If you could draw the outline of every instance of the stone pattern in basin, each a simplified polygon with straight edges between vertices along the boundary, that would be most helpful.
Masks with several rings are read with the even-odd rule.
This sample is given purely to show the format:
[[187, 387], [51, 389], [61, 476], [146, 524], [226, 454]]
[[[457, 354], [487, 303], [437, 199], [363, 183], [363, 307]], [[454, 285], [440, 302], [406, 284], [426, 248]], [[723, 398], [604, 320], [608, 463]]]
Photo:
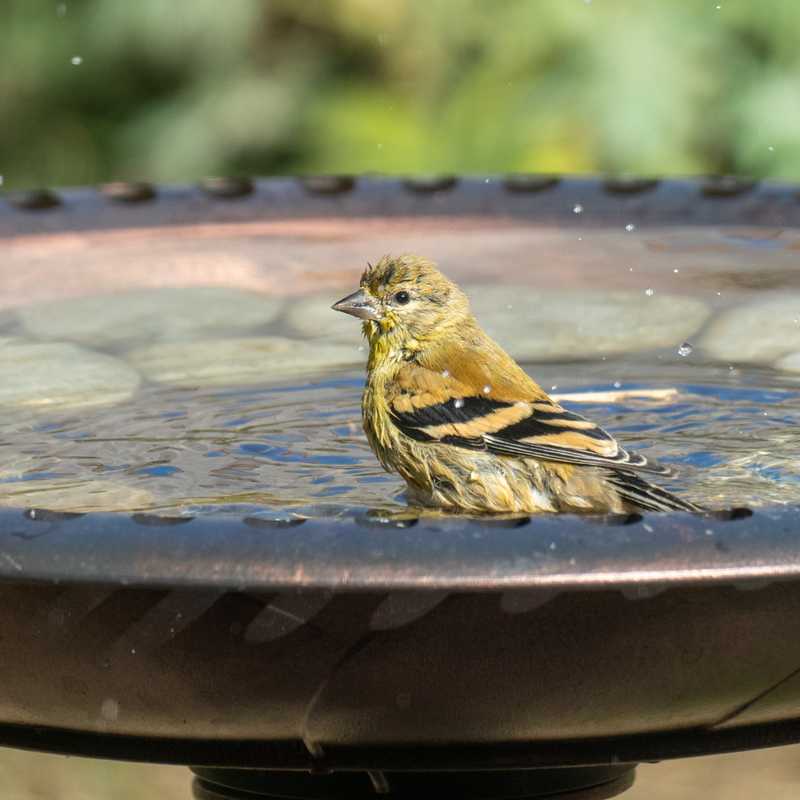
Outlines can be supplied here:
[[768, 364], [779, 359], [777, 367], [794, 371], [798, 368], [796, 356], [784, 359], [780, 358], [800, 350], [800, 295], [791, 292], [783, 295], [770, 294], [743, 305], [737, 306], [722, 312], [713, 319], [698, 342], [707, 356], [722, 362]]
[[800, 372], [800, 352], [793, 352], [777, 360], [775, 364], [777, 368], [787, 372]]
[[121, 402], [130, 398], [141, 383], [139, 374], [127, 364], [109, 355], [92, 351], [69, 342], [53, 342], [43, 343], [7, 338], [0, 341], [0, 406], [12, 406], [43, 409], [55, 407], [77, 407]]
[[362, 326], [359, 320], [331, 309], [331, 305], [343, 297], [341, 292], [331, 291], [331, 293], [288, 299], [286, 309], [286, 319], [292, 331], [301, 336], [310, 338], [321, 337], [328, 341], [351, 345], [355, 348], [364, 341], [361, 332]]
[[466, 290], [477, 318], [486, 331], [518, 359], [534, 361], [568, 360], [637, 352], [661, 348], [675, 348], [698, 331], [710, 314], [710, 309], [700, 300], [678, 295], [655, 293], [649, 296], [643, 292], [609, 291], [539, 290], [528, 287], [500, 286], [467, 286]]
[[268, 324], [278, 315], [283, 304], [281, 300], [267, 295], [230, 288], [194, 286], [196, 287], [150, 289], [92, 296], [38, 304], [20, 308], [17, 312], [26, 332], [38, 338], [74, 341], [96, 347], [121, 346], [158, 340], [169, 340], [241, 333]]
[[322, 374], [340, 367], [356, 365], [365, 358], [356, 348], [332, 343], [313, 343], [279, 337], [252, 337], [248, 338], [203, 340], [188, 342], [170, 342], [133, 350], [128, 356], [130, 363], [148, 379], [154, 382], [184, 387], [203, 386], [238, 386], [273, 382], [304, 375]]

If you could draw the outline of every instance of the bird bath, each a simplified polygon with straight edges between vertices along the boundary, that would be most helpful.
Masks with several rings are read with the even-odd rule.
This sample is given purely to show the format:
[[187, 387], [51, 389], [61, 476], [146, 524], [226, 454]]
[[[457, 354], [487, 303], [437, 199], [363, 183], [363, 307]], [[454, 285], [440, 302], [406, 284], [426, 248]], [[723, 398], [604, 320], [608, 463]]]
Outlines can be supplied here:
[[[468, 797], [610, 797], [631, 785], [635, 763], [800, 741], [800, 638], [791, 634], [800, 610], [800, 558], [796, 434], [798, 418], [800, 203], [792, 187], [740, 183], [564, 180], [520, 176], [506, 179], [210, 181], [197, 188], [115, 185], [101, 190], [25, 193], [0, 199], [0, 397], [4, 444], [0, 480], [0, 744], [54, 752], [193, 765], [198, 798], [415, 796], [424, 791]], [[598, 518], [473, 519], [405, 511], [398, 480], [381, 472], [359, 433], [358, 401], [364, 356], [355, 327], [326, 308], [352, 286], [367, 259], [409, 250], [424, 253], [470, 290], [481, 321], [544, 386], [633, 445], [677, 467], [670, 488], [726, 511], [706, 517], [677, 514]]]

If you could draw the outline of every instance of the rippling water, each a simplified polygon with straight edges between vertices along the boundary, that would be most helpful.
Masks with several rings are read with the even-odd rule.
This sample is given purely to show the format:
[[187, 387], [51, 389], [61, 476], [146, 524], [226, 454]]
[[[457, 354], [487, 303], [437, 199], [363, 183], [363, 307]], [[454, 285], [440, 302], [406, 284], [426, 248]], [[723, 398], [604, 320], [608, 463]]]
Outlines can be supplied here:
[[[479, 320], [549, 392], [675, 388], [671, 399], [563, 403], [606, 427], [625, 444], [675, 466], [675, 477], [663, 483], [701, 505], [758, 505], [800, 502], [798, 451], [800, 408], [800, 233], [772, 228], [642, 227], [591, 227], [591, 204], [576, 195], [585, 210], [559, 228], [488, 217], [377, 223], [295, 221], [290, 227], [212, 227], [200, 239], [172, 229], [100, 233], [77, 240], [53, 236], [50, 268], [38, 237], [22, 238], [3, 253], [14, 280], [0, 296], [0, 504], [66, 510], [157, 510], [168, 514], [243, 513], [331, 515], [358, 509], [403, 507], [403, 481], [381, 470], [361, 431], [359, 401], [364, 376], [356, 322], [330, 311], [330, 302], [353, 289], [365, 259], [412, 248], [437, 259], [445, 272], [467, 289]], [[18, 406], [49, 400], [75, 407], [27, 410]], [[175, 265], [190, 265], [173, 279]]]
[[[0, 497], [4, 504], [82, 510], [156, 510], [178, 514], [276, 512], [280, 514], [337, 515], [357, 509], [403, 507], [402, 480], [383, 471], [368, 448], [361, 428], [359, 402], [363, 379], [358, 370], [351, 370], [290, 385], [256, 386], [233, 390], [145, 387], [129, 402], [111, 407], [48, 414], [6, 413], [0, 426]], [[667, 401], [641, 400], [564, 404], [600, 423], [629, 446], [675, 466], [676, 476], [664, 483], [696, 502], [724, 506], [798, 502], [800, 495], [797, 455], [800, 442], [800, 390], [784, 376], [766, 369], [714, 367], [686, 362], [654, 366], [650, 359], [534, 366], [528, 370], [549, 390], [557, 384], [556, 393], [592, 390], [675, 387], [679, 393]]]

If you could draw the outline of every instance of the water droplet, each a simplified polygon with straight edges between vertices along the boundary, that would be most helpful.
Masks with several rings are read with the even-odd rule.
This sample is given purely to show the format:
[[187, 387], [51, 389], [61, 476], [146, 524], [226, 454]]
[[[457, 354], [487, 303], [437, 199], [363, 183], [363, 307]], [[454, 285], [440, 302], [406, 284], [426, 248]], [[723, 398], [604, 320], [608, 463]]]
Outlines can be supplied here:
[[491, 180], [488, 176], [487, 178], [484, 179], [484, 183], [487, 184], [489, 184]]
[[73, 56], [70, 61], [72, 65], [76, 66], [81, 65], [83, 60], [81, 56]]
[[484, 385], [482, 390], [484, 394], [488, 394], [491, 392], [492, 388], [491, 386], [487, 384], [488, 385]]
[[506, 306], [507, 310], [512, 310], [513, 308], [514, 307], [510, 304], [507, 304]]
[[706, 529], [705, 530], [705, 535], [710, 536], [712, 536], [714, 532], [713, 531], [712, 529], [708, 528]]
[[578, 236], [577, 239], [578, 241], [582, 241], [583, 239], [583, 237], [582, 236]]
[[613, 386], [613, 388], [618, 389], [620, 389], [622, 385], [620, 381], [614, 381]]
[[767, 149], [771, 152], [774, 152], [775, 150], [774, 146], [770, 145], [769, 145]]
[[378, 150], [382, 150], [384, 145], [382, 144], [384, 143], [377, 143], [377, 148]]
[[674, 268], [673, 271], [673, 273], [678, 274], [679, 272], [679, 268]]
[[721, 4], [718, 4], [715, 6], [716, 10], [721, 10]]
[[4, 182], [4, 176], [0, 174], [0, 186], [2, 186]]
[[552, 385], [551, 387], [551, 391], [556, 391], [558, 389], [558, 385]]
[[555, 542], [551, 542], [549, 545], [549, 549], [552, 551], [556, 550], [557, 548], [557, 546]]
[[721, 292], [719, 291], [716, 292], [717, 296], [721, 296]]
[[688, 342], [683, 342], [679, 347], [677, 353], [682, 357], [688, 357], [693, 351], [693, 346]]
[[584, 210], [582, 205], [580, 204], [575, 204], [573, 207], [573, 213], [576, 214], [581, 214]]
[[634, 269], [633, 267], [629, 267], [629, 272], [633, 273]]
[[444, 378], [449, 378], [450, 376], [450, 374], [448, 370], [446, 369], [441, 372], [441, 376]]
[[464, 405], [464, 400], [461, 398], [456, 398], [454, 401], [454, 407], [458, 409], [462, 408]]
[[625, 225], [625, 230], [626, 232], [630, 232], [635, 231], [636, 227], [633, 223], [629, 223]]
[[67, 4], [63, 2], [56, 5], [56, 13], [58, 17], [62, 18], [66, 15], [67, 11]]
[[655, 292], [656, 291], [652, 288], [648, 288], [645, 290], [645, 294], [649, 297], [653, 296]]

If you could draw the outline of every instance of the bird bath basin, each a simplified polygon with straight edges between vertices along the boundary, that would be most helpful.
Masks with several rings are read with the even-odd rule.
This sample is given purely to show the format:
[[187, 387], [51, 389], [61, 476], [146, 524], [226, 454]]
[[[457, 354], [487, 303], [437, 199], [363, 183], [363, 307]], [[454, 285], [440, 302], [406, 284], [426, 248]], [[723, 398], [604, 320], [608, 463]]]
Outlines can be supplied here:
[[[54, 752], [193, 765], [199, 798], [417, 796], [423, 791], [467, 797], [611, 797], [631, 784], [635, 763], [800, 741], [800, 548], [794, 432], [798, 415], [792, 306], [799, 279], [800, 203], [791, 187], [735, 183], [517, 179], [211, 181], [198, 188], [113, 187], [16, 195], [0, 201], [0, 389], [7, 456], [0, 477], [0, 744]], [[674, 488], [726, 511], [707, 517], [678, 514], [596, 518], [476, 519], [405, 512], [397, 481], [381, 473], [359, 437], [357, 402], [363, 357], [353, 325], [318, 310], [352, 286], [366, 260], [409, 249], [425, 253], [466, 286], [501, 341], [522, 318], [526, 332], [509, 347], [549, 389], [604, 392], [586, 412], [637, 446], [673, 461], [680, 473]], [[632, 388], [652, 396], [611, 396]]]

